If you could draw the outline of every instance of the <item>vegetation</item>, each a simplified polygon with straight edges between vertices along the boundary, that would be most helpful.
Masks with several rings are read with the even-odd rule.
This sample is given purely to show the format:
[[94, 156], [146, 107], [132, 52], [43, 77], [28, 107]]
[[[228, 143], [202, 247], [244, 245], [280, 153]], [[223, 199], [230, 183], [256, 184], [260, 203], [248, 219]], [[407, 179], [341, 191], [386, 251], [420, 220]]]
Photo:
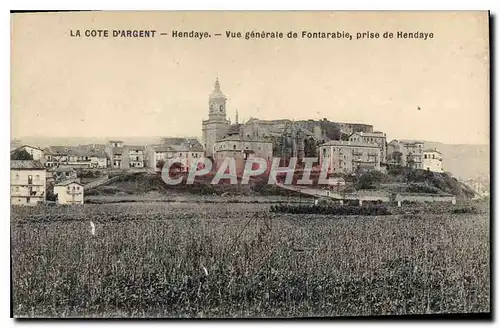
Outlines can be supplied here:
[[359, 176], [355, 183], [356, 189], [377, 189], [377, 188], [380, 183], [384, 178], [384, 174], [378, 171], [368, 171], [370, 172], [366, 172]]
[[[488, 215], [466, 214], [455, 215], [421, 214], [377, 217], [353, 216], [325, 220], [314, 214], [298, 216], [267, 212], [269, 206], [257, 204], [136, 204], [123, 204], [18, 208], [12, 208], [11, 239], [13, 316], [79, 317], [250, 317], [343, 316], [480, 312], [490, 312], [490, 236]], [[96, 234], [91, 235], [90, 220], [96, 224]]]
[[476, 207], [471, 206], [467, 207], [454, 208], [451, 213], [458, 214], [479, 214], [480, 212]]
[[335, 215], [364, 215], [368, 216], [373, 215], [391, 215], [386, 206], [381, 205], [361, 206], [351, 206], [329, 205], [299, 205], [281, 204], [279, 205], [273, 205], [271, 208], [271, 212], [281, 213], [302, 214], [312, 214]]
[[327, 119], [323, 119], [320, 123], [321, 130], [322, 130], [327, 140], [340, 140], [341, 136], [341, 132], [339, 126], [333, 122], [328, 121]]
[[33, 156], [30, 154], [24, 149], [15, 149], [11, 154], [11, 160], [33, 160]]

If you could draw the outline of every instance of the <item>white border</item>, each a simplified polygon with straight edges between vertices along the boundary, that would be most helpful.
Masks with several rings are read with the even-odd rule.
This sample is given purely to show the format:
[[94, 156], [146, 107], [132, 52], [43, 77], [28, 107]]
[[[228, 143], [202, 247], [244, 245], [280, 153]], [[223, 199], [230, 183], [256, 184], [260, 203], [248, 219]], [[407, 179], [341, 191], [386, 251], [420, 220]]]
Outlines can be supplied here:
[[[10, 148], [7, 143], [10, 138], [10, 15], [9, 10], [49, 10], [58, 9], [85, 10], [91, 9], [98, 10], [491, 10], [492, 14], [498, 13], [499, 0], [477, 0], [468, 2], [455, 0], [435, 1], [437, 0], [388, 1], [350, 0], [335, 4], [317, 0], [272, 2], [268, 0], [255, 0], [244, 2], [239, 2], [228, 0], [205, 1], [199, 0], [169, 2], [144, 0], [138, 1], [121, 1], [105, 3], [101, 0], [73, 1], [32, 1], [5, 1], [1, 3], [2, 37], [2, 45], [9, 45], [2, 52], [2, 106], [0, 121], [2, 125], [0, 131], [2, 138], [0, 153], [6, 157]], [[3, 227], [0, 231], [2, 235], [1, 257], [2, 268], [1, 272], [2, 286], [1, 309], [2, 327], [14, 326], [15, 322], [10, 317], [10, 246], [9, 192], [8, 159], [4, 158], [0, 163], [1, 167], [1, 207], [3, 211]], [[81, 325], [88, 322], [39, 322], [35, 323], [23, 323], [24, 327], [36, 326], [40, 327], [71, 323]], [[111, 322], [96, 322], [94, 326], [121, 325], [125, 322]], [[306, 322], [276, 322], [275, 325], [293, 324], [306, 325], [311, 324]], [[204, 322], [204, 324], [230, 324], [234, 326], [235, 322]], [[341, 322], [331, 322], [339, 326], [346, 326], [353, 323]], [[257, 325], [269, 324], [269, 322], [254, 322], [245, 324]], [[376, 325], [388, 325], [392, 322], [370, 322]], [[142, 325], [150, 322], [133, 322], [132, 325]], [[173, 322], [157, 322], [161, 324], [178, 325]], [[393, 322], [397, 325], [405, 325], [410, 322]], [[498, 63], [498, 55], [491, 59]], [[317, 322], [323, 324], [329, 324], [329, 321]], [[352, 322], [356, 324], [366, 324], [359, 322]], [[434, 325], [432, 322], [424, 325]], [[457, 323], [451, 322], [449, 324], [455, 325]], [[499, 223], [495, 226], [497, 231]], [[417, 321], [416, 324], [424, 324]], [[498, 17], [496, 23], [498, 25]]]

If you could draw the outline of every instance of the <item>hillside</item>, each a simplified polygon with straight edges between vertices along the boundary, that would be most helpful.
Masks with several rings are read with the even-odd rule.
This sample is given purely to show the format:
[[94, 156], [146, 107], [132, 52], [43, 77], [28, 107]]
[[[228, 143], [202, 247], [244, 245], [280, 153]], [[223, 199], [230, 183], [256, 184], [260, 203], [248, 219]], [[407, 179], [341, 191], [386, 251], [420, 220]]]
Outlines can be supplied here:
[[168, 185], [161, 179], [160, 175], [156, 175], [149, 173], [138, 173], [130, 175], [124, 176], [108, 184], [100, 186], [85, 193], [88, 196], [127, 194], [132, 195], [153, 192], [158, 192], [164, 194], [178, 195], [184, 193], [202, 195], [221, 195], [225, 194], [238, 195], [245, 195], [249, 196], [253, 195], [264, 196], [300, 196], [296, 192], [285, 190], [274, 185], [269, 185], [266, 178], [251, 179], [249, 185], [232, 185], [222, 179], [220, 184], [212, 185], [210, 183], [214, 177], [210, 175], [196, 178], [193, 184], [187, 185], [183, 183], [176, 185]]
[[[214, 176], [210, 175], [195, 178], [194, 184], [188, 185], [184, 183], [176, 185], [167, 185], [160, 176], [148, 173], [138, 173], [130, 175], [125, 175], [109, 184], [100, 186], [87, 192], [86, 196], [113, 195], [136, 195], [154, 192], [167, 195], [193, 194], [202, 195], [224, 195], [269, 196], [297, 196], [298, 192], [283, 189], [275, 185], [268, 184], [268, 177], [262, 176], [251, 179], [249, 185], [231, 185], [228, 180], [223, 180], [218, 184], [210, 184]], [[348, 186], [341, 189], [346, 193], [363, 191], [364, 192], [414, 193], [441, 194], [452, 194], [461, 199], [474, 198], [474, 192], [469, 188], [448, 174], [442, 174], [419, 170], [412, 170], [401, 167], [392, 167], [387, 175], [380, 172], [369, 172], [359, 176], [344, 176]], [[318, 173], [310, 175], [314, 182], [315, 188], [324, 188], [327, 186], [317, 186]], [[294, 175], [293, 184], [302, 177], [302, 173], [298, 172]]]
[[451, 173], [456, 177], [464, 180], [470, 178], [489, 178], [490, 166], [490, 156], [489, 145], [459, 145], [445, 144], [437, 142], [430, 142], [424, 141], [425, 148], [436, 148], [440, 150], [443, 155], [443, 166], [446, 171]]

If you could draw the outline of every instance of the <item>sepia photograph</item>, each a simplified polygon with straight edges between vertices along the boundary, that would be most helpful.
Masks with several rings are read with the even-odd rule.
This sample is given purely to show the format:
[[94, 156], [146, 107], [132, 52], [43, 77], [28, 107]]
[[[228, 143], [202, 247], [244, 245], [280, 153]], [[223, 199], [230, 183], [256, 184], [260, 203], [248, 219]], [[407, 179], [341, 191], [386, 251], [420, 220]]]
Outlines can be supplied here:
[[491, 318], [490, 125], [490, 12], [484, 11], [70, 11], [62, 12], [10, 12], [10, 199], [11, 317], [18, 319], [53, 318], [185, 319], [404, 318]]

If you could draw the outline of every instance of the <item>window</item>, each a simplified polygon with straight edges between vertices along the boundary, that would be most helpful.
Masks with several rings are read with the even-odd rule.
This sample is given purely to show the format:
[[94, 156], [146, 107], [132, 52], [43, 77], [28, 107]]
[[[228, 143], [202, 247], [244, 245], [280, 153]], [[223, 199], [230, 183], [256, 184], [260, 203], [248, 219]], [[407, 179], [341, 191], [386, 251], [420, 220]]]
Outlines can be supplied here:
[[75, 191], [75, 186], [74, 187], [73, 185], [72, 190]]
[[19, 174], [16, 174], [16, 180], [19, 180]]
[[15, 191], [18, 192], [19, 191], [19, 187], [15, 187]]
[[35, 180], [39, 181], [40, 179], [40, 175], [36, 175]]
[[78, 185], [77, 188], [78, 192], [80, 189], [80, 187]]
[[233, 150], [236, 150], [236, 145], [233, 145]]
[[71, 190], [69, 186], [68, 185], [67, 190], [69, 192]]

